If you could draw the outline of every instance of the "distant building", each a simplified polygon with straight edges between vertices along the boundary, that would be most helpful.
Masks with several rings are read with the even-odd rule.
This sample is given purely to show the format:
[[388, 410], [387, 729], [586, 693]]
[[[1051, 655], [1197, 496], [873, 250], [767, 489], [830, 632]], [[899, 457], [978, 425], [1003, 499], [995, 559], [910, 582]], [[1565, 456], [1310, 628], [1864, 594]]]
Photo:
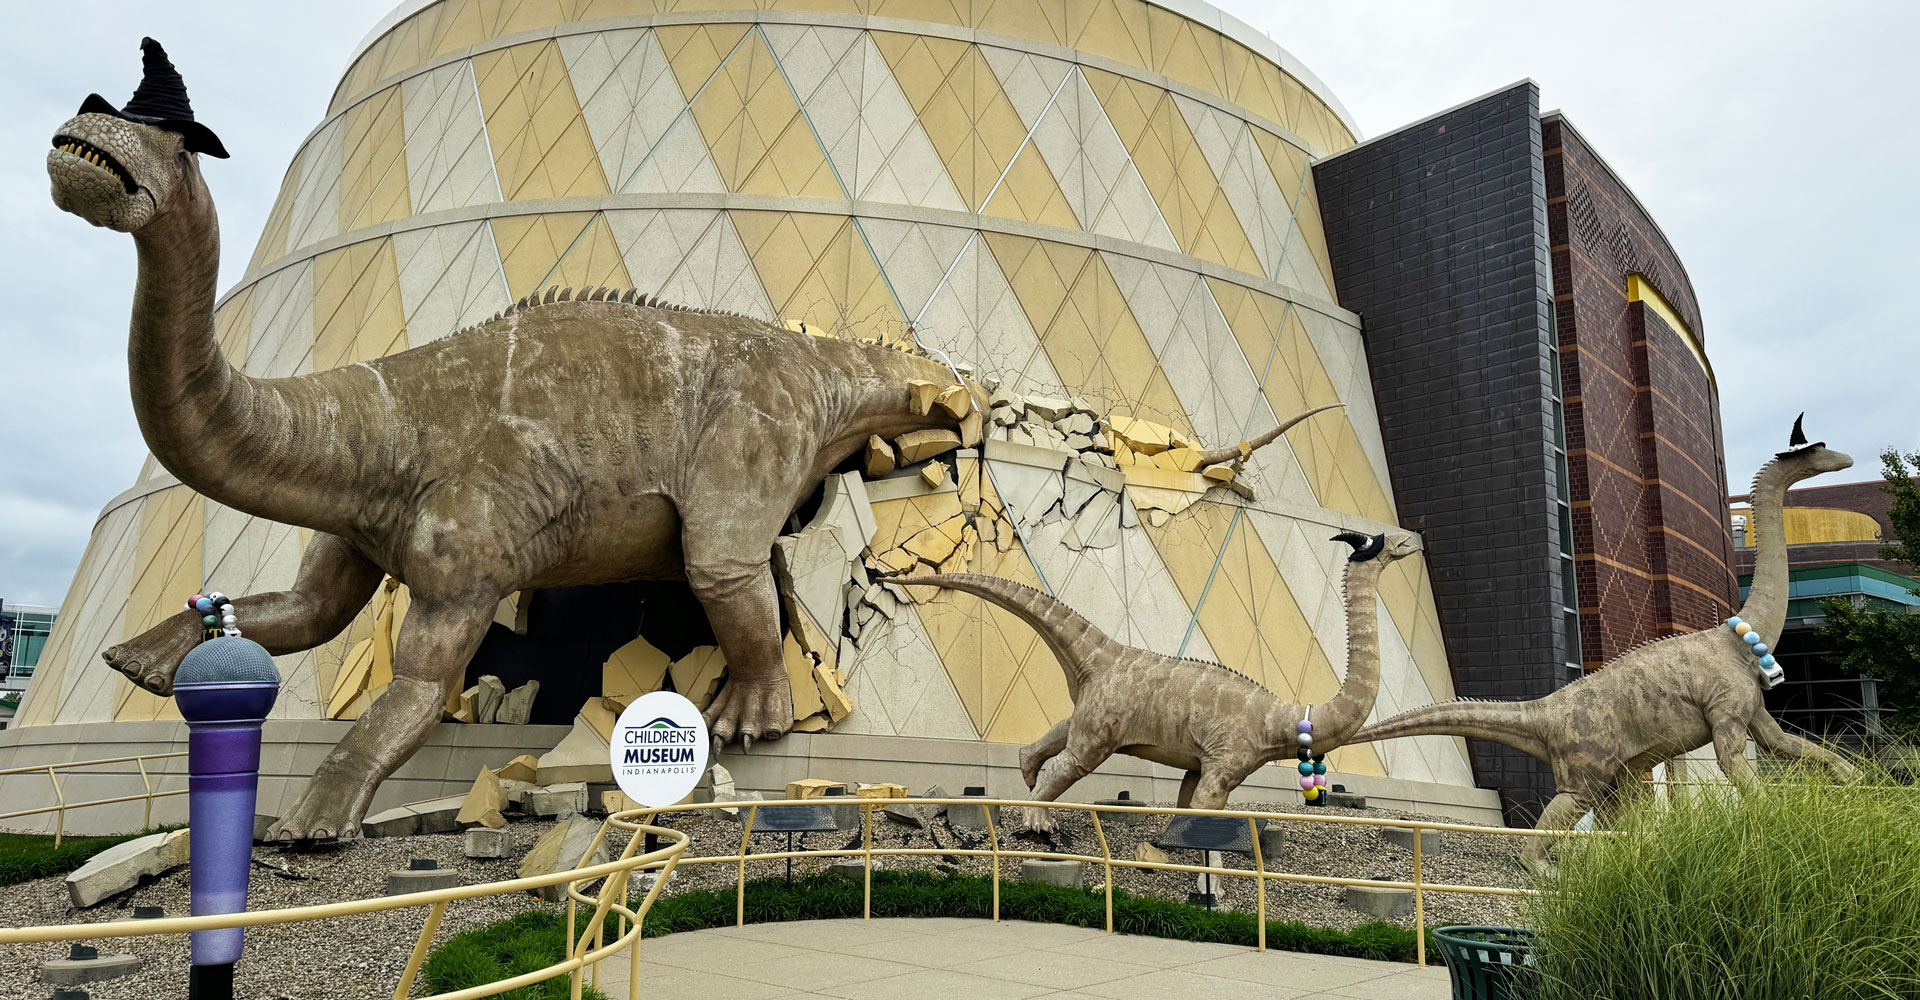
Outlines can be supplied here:
[[[1870, 742], [1879, 737], [1881, 715], [1896, 707], [1882, 702], [1875, 682], [1838, 667], [1816, 632], [1826, 622], [1819, 603], [1824, 597], [1844, 597], [1855, 606], [1920, 614], [1919, 581], [1912, 566], [1879, 557], [1891, 524], [1887, 517], [1891, 499], [1879, 480], [1790, 490], [1784, 515], [1790, 564], [1788, 618], [1774, 653], [1787, 673], [1787, 682], [1767, 695], [1767, 707], [1788, 730], [1829, 739]], [[1749, 495], [1730, 497], [1736, 568], [1743, 594], [1750, 584], [1756, 552]]]
[[0, 728], [4, 728], [10, 723], [23, 693], [32, 677], [57, 615], [56, 608], [13, 604], [0, 600]]

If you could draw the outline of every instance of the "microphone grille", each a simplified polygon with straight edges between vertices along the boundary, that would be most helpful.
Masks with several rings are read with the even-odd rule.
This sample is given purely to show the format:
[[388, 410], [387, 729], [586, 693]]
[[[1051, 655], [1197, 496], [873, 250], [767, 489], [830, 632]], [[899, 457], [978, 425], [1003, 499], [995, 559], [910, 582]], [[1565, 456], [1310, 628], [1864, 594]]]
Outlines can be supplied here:
[[197, 645], [183, 660], [174, 677], [174, 685], [202, 683], [279, 683], [281, 678], [270, 654], [258, 642], [239, 636], [220, 636]]

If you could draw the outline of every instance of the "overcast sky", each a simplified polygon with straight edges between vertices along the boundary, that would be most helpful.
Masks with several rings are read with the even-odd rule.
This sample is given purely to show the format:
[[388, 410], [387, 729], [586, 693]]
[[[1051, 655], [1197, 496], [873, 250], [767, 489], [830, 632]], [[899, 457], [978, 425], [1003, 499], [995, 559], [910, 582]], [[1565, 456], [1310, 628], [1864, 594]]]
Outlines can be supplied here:
[[[1920, 271], [1920, 198], [1911, 177], [1920, 163], [1913, 40], [1920, 37], [1920, 6], [1909, 2], [1793, 4], [1606, 3], [1224, 0], [1218, 4], [1270, 35], [1316, 71], [1371, 136], [1529, 76], [1541, 85], [1543, 109], [1562, 109], [1649, 207], [1685, 261], [1701, 302], [1706, 344], [1720, 381], [1732, 483], [1742, 492], [1754, 469], [1783, 444], [1793, 414], [1806, 409], [1808, 433], [1854, 455], [1857, 468], [1832, 480], [1875, 478], [1883, 447], [1920, 448], [1920, 396], [1909, 302]], [[93, 228], [52, 208], [43, 161], [51, 133], [91, 90], [122, 104], [138, 80], [140, 35], [162, 39], [189, 84], [197, 118], [219, 132], [234, 158], [205, 166], [225, 225], [223, 289], [243, 271], [296, 145], [317, 124], [352, 47], [392, 5], [385, 0], [331, 0], [325, 3], [90, 0], [86, 3], [12, 5], [0, 59], [0, 426], [0, 599], [59, 604], [102, 504], [131, 485], [145, 452], [128, 401], [125, 343], [135, 259], [127, 236]]]

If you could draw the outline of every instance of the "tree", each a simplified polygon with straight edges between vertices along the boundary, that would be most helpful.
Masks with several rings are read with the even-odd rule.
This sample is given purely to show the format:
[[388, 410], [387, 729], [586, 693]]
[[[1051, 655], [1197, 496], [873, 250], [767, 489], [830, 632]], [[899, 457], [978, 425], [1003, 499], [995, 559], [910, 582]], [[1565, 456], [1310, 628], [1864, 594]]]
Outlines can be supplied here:
[[[1877, 681], [1882, 702], [1895, 708], [1882, 719], [1890, 735], [1920, 743], [1920, 615], [1855, 606], [1843, 598], [1829, 597], [1820, 602], [1827, 621], [1818, 633], [1842, 667]], [[1920, 473], [1920, 450], [1904, 456], [1895, 448], [1881, 454], [1886, 490], [1893, 499], [1888, 515], [1893, 528], [1882, 547], [1880, 556], [1920, 569], [1920, 482], [1911, 477], [1909, 467]]]

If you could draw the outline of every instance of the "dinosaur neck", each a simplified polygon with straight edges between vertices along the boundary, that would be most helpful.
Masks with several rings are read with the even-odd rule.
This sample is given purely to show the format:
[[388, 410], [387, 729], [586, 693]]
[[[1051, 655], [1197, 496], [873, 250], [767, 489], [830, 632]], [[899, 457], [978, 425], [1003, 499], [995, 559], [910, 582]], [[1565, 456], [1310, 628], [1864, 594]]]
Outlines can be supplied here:
[[220, 247], [218, 220], [210, 195], [197, 174], [190, 174], [173, 208], [134, 234], [138, 264], [128, 349], [132, 405], [144, 439], [159, 462], [190, 488], [227, 506], [279, 521], [320, 527], [311, 498], [300, 493], [298, 480], [316, 471], [340, 488], [348, 483], [325, 477], [330, 468], [317, 463], [333, 430], [297, 426], [296, 415], [310, 411], [283, 382], [251, 379], [228, 363], [216, 338], [213, 319]]
[[1002, 578], [977, 574], [933, 574], [901, 579], [901, 583], [934, 585], [978, 596], [1009, 611], [1033, 628], [1053, 654], [1066, 676], [1070, 697], [1077, 699], [1081, 685], [1090, 674], [1127, 650], [1063, 602], [1032, 588]]
[[1754, 626], [1768, 642], [1776, 641], [1784, 624], [1788, 590], [1788, 558], [1783, 511], [1786, 491], [1800, 478], [1790, 460], [1775, 459], [1767, 464], [1756, 478], [1752, 494], [1752, 506], [1757, 548], [1753, 575], [1747, 599], [1736, 615]]
[[888, 440], [911, 431], [934, 428], [955, 429], [959, 422], [936, 404], [928, 414], [915, 414], [910, 405], [909, 381], [927, 381], [943, 389], [956, 383], [954, 373], [938, 361], [901, 351], [856, 342], [822, 338], [818, 345], [823, 362], [849, 374], [849, 390], [843, 398], [830, 401], [831, 424], [820, 454], [820, 476], [863, 448], [872, 435]]
[[1377, 559], [1348, 563], [1343, 587], [1348, 631], [1348, 665], [1346, 675], [1336, 695], [1314, 711], [1316, 741], [1335, 746], [1359, 728], [1373, 708], [1379, 687], [1380, 671], [1376, 593], [1386, 560]]

